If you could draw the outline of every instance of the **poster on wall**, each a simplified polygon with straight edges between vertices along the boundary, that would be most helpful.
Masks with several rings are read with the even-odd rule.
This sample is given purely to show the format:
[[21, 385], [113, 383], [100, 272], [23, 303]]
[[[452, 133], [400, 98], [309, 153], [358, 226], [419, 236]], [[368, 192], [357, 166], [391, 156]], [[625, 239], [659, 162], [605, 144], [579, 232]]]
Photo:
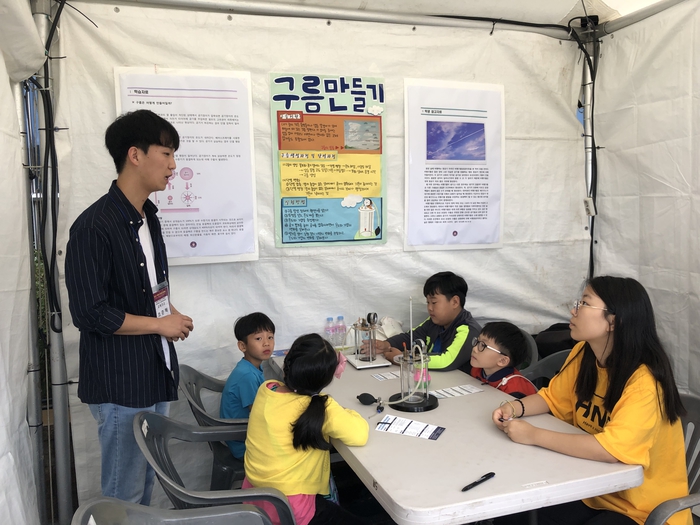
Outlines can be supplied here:
[[150, 199], [156, 204], [171, 265], [214, 263], [258, 259], [252, 120], [251, 75], [247, 72], [135, 68], [115, 68], [117, 114], [140, 109], [149, 109], [169, 121], [180, 134], [180, 146], [175, 155], [176, 167], [165, 190], [151, 195]]
[[354, 76], [327, 76], [308, 74], [271, 74], [271, 101], [272, 143], [275, 196], [276, 247], [311, 245], [385, 243], [385, 190], [383, 181], [384, 167], [384, 132], [382, 119], [385, 99], [383, 79]]
[[438, 250], [500, 247], [502, 234], [502, 203], [504, 172], [504, 113], [503, 86], [495, 85], [411, 79], [405, 79], [406, 165], [405, 250]]

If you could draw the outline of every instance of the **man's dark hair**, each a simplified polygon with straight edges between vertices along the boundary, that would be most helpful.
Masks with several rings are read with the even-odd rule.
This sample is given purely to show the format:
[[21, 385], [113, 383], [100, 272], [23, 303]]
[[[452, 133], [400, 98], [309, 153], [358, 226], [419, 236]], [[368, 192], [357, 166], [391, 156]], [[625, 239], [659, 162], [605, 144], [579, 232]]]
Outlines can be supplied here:
[[465, 304], [465, 300], [468, 290], [468, 286], [465, 280], [461, 277], [449, 271], [447, 272], [440, 272], [435, 274], [428, 278], [424, 285], [423, 292], [424, 296], [435, 295], [441, 294], [446, 296], [448, 300], [457, 295], [463, 308]]
[[237, 319], [234, 325], [234, 333], [238, 341], [240, 341], [246, 344], [248, 336], [262, 331], [267, 331], [275, 333], [275, 325], [269, 317], [263, 313], [259, 312], [255, 312], [241, 317]]
[[529, 357], [529, 349], [527, 341], [520, 329], [514, 324], [507, 322], [491, 322], [484, 325], [479, 335], [493, 339], [499, 349], [507, 355], [510, 359], [510, 366], [517, 368]]
[[150, 145], [157, 145], [177, 150], [179, 146], [179, 134], [171, 123], [149, 110], [138, 110], [120, 115], [107, 129], [105, 133], [105, 145], [113, 159], [117, 173], [121, 173], [126, 162], [128, 150], [134, 146], [147, 153]]

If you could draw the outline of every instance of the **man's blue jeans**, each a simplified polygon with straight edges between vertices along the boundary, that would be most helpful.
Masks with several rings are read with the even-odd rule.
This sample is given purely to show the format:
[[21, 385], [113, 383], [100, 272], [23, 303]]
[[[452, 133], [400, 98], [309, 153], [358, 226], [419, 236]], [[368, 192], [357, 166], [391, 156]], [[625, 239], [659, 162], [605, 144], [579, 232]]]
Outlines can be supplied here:
[[101, 477], [102, 495], [149, 506], [156, 472], [148, 464], [137, 444], [134, 437], [133, 424], [134, 416], [141, 411], [151, 411], [168, 416], [169, 410], [169, 402], [162, 402], [149, 407], [141, 408], [131, 408], [109, 403], [88, 405], [98, 425], [98, 434], [101, 450]]

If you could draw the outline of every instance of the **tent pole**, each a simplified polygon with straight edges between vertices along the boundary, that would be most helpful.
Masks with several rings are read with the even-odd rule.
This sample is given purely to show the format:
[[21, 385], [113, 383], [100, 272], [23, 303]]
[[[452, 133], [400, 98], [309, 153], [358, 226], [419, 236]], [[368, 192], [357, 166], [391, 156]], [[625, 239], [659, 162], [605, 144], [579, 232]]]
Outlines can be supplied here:
[[[582, 93], [585, 165], [585, 177], [587, 196], [592, 199], [594, 204], [596, 200], [596, 167], [593, 116], [594, 94], [594, 84], [593, 73], [590, 68], [588, 61], [583, 60], [582, 85]], [[588, 279], [594, 278], [595, 266], [594, 262], [595, 224], [595, 215], [588, 216], [588, 226], [590, 237], [589, 260]], [[598, 43], [594, 40], [584, 44], [590, 57], [593, 68], [597, 68]]]
[[[274, 16], [295, 18], [312, 18], [396, 24], [416, 26], [432, 26], [482, 29], [492, 32], [494, 25], [491, 21], [470, 20], [438, 16], [418, 15], [403, 15], [398, 13], [322, 7], [303, 5], [289, 5], [265, 2], [237, 0], [122, 0], [121, 4], [133, 4], [139, 6], [154, 6], [204, 11], [225, 12], [233, 14]], [[505, 21], [498, 24], [499, 29], [537, 33], [554, 38], [564, 40], [570, 40], [568, 29], [564, 26], [560, 28], [509, 24]], [[105, 0], [95, 0], [101, 3], [110, 3]]]
[[[52, 321], [49, 325], [49, 333], [52, 397], [54, 421], [54, 443], [56, 470], [56, 487], [59, 525], [70, 525], [73, 513], [71, 456], [68, 392], [67, 378], [60, 312], [50, 311]], [[33, 0], [32, 5], [33, 16], [39, 34], [43, 41], [47, 40], [50, 27], [50, 13], [51, 3], [43, 0]], [[42, 187], [42, 199], [48, 199], [46, 222], [46, 232], [53, 232], [53, 215], [50, 195], [57, 189], [52, 187], [49, 176], [49, 187]], [[51, 60], [48, 60], [48, 78], [44, 78], [43, 72], [38, 76], [42, 79], [41, 86], [49, 86], [49, 93], [53, 92]], [[49, 254], [54, 247], [55, 241], [50, 234], [45, 234], [41, 241]], [[57, 281], [46, 283], [50, 286], [55, 286], [56, 300], [60, 302], [60, 291]], [[49, 164], [49, 171], [56, 169], [51, 163], [51, 158], [43, 158], [43, 164]], [[42, 125], [45, 130], [43, 139], [47, 140], [46, 122], [40, 112]], [[54, 275], [58, 275], [58, 268], [56, 264], [52, 269]], [[49, 96], [46, 100], [53, 105], [53, 96]]]
[[[30, 282], [28, 303], [28, 373], [27, 418], [32, 449], [34, 478], [40, 524], [45, 525], [47, 520], [44, 462], [43, 431], [41, 389], [41, 360], [38, 345], [38, 320], [36, 291], [35, 252], [34, 204], [32, 176], [36, 160], [32, 147], [31, 115], [36, 109], [30, 100], [25, 101], [21, 83], [16, 83], [15, 88], [15, 101], [24, 103], [17, 105], [20, 133], [23, 138], [21, 142], [22, 154], [27, 166], [24, 171], [27, 184], [27, 215], [29, 251], [31, 257], [30, 270]], [[22, 108], [26, 108], [26, 115]]]
[[[582, 94], [584, 139], [585, 161], [585, 175], [587, 196], [591, 197], [593, 174], [593, 141], [592, 104], [593, 88], [591, 72], [587, 62], [585, 60], [581, 62], [583, 66], [582, 79]], [[594, 46], [591, 42], [584, 44], [593, 59]]]
[[[59, 525], [69, 525], [73, 515], [71, 453], [67, 376], [62, 333], [58, 333], [50, 328], [51, 370], [52, 394], [53, 403], [56, 474], [56, 483]], [[56, 316], [55, 324], [61, 325], [60, 316]]]
[[662, 0], [654, 4], [648, 6], [635, 12], [604, 23], [600, 25], [596, 28], [596, 38], [601, 38], [604, 36], [636, 23], [659, 13], [667, 9], [685, 1], [686, 0]]

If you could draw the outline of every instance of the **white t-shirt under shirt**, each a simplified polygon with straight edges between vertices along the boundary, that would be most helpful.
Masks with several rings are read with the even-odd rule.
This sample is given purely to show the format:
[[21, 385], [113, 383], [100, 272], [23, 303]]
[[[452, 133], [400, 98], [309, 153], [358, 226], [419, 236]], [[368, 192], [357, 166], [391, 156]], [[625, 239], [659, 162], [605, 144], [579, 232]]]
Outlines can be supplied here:
[[[152, 293], [154, 293], [159, 282], [156, 274], [156, 270], [154, 258], [153, 242], [150, 233], [145, 215], [143, 221], [138, 233], [141, 242], [141, 246], [146, 260], [146, 264], [149, 278], [152, 288]], [[161, 341], [165, 358], [165, 363], [169, 370], [171, 369], [170, 355], [170, 351], [168, 342], [164, 336], [161, 336]]]

